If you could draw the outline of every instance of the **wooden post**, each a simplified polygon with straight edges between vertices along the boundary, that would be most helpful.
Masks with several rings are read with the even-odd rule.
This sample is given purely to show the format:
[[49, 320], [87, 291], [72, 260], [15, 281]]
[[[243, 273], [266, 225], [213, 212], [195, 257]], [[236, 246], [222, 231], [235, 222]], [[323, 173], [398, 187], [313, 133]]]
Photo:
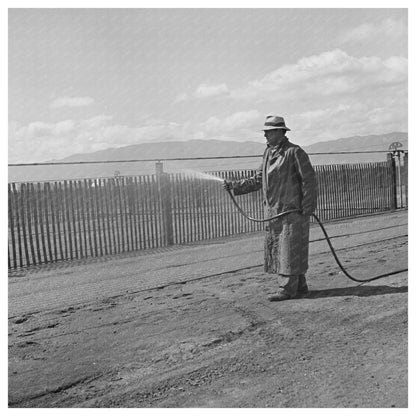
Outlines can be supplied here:
[[395, 158], [393, 154], [394, 153], [387, 153], [387, 159], [389, 166], [390, 170], [392, 197], [390, 203], [390, 209], [394, 210], [397, 209], [397, 193], [396, 172], [396, 167]]
[[173, 234], [172, 211], [171, 190], [169, 176], [168, 174], [163, 172], [163, 163], [157, 162], [155, 165], [156, 173], [158, 194], [161, 208], [162, 212], [162, 223], [163, 243], [166, 245], [173, 245]]
[[403, 176], [404, 190], [405, 198], [403, 206], [406, 208], [408, 208], [408, 152], [404, 152], [403, 157], [404, 164], [403, 169]]

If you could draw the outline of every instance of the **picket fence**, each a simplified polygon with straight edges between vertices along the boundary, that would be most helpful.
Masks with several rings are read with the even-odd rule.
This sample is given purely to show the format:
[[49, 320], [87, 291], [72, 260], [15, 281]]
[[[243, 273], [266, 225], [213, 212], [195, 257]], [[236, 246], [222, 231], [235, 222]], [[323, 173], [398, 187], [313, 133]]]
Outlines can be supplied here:
[[[262, 230], [263, 224], [250, 222], [240, 215], [219, 182], [206, 180], [182, 174], [168, 174], [160, 170], [157, 174], [136, 176], [29, 183], [9, 183], [8, 188], [8, 216], [9, 221], [8, 268], [14, 269], [60, 261], [112, 255], [127, 252], [159, 248], [179, 244], [184, 244]], [[406, 206], [408, 199], [397, 197], [397, 174], [391, 162], [315, 166], [319, 188], [317, 215], [325, 221], [390, 210]], [[263, 208], [260, 191], [237, 197], [241, 206], [250, 216], [262, 218]], [[216, 176], [226, 179], [238, 179], [250, 176], [255, 172], [249, 170], [210, 172]]]

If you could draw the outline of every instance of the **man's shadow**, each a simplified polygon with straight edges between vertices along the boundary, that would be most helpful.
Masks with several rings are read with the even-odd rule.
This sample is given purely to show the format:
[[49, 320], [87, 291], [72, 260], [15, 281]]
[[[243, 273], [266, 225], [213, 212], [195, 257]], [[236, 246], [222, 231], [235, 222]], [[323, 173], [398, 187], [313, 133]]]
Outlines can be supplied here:
[[408, 292], [408, 286], [395, 287], [382, 285], [383, 286], [362, 286], [346, 287], [330, 289], [316, 290], [310, 290], [308, 294], [303, 297], [306, 298], [311, 299], [320, 298], [332, 297], [345, 296], [355, 296], [364, 297], [382, 295], [389, 294], [404, 293]]

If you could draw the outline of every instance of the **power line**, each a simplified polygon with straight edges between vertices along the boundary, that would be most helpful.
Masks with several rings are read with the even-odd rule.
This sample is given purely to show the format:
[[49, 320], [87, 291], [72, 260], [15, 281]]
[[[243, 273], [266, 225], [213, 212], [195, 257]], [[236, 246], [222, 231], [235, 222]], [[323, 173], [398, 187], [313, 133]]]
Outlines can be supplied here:
[[[264, 155], [247, 155], [245, 156], [222, 156], [200, 157], [169, 158], [138, 159], [120, 160], [111, 160], [89, 161], [58, 162], [47, 162], [25, 163], [16, 163], [8, 164], [8, 167], [39, 166], [48, 166], [71, 165], [98, 164], [121, 163], [148, 162], [177, 161], [204, 160], [234, 159], [253, 158], [260, 158]], [[380, 151], [356, 151], [334, 152], [321, 152], [307, 153], [311, 156], [316, 155], [333, 155], [356, 154], [383, 153], [392, 153], [389, 151], [378, 150]], [[407, 150], [401, 150], [399, 151], [407, 152]]]

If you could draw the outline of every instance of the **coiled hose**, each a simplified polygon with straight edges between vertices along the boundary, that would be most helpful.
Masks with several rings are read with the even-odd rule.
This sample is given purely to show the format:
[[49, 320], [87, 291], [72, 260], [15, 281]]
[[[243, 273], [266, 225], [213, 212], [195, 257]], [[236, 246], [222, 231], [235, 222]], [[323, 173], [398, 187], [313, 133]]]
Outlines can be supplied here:
[[[350, 279], [356, 282], [363, 283], [372, 281], [393, 275], [408, 271], [408, 269], [403, 269], [379, 275], [366, 279], [358, 279], [352, 276], [345, 268], [340, 261], [333, 247], [329, 237], [322, 223], [318, 217], [314, 214], [311, 215], [317, 220], [319, 225], [323, 232], [330, 249], [338, 265], [344, 274]], [[225, 188], [239, 212], [246, 218], [251, 221], [259, 223], [263, 223], [271, 221], [283, 216], [293, 212], [300, 212], [300, 209], [290, 210], [283, 212], [279, 214], [266, 219], [259, 219], [248, 216], [244, 210], [240, 207], [230, 189]]]

